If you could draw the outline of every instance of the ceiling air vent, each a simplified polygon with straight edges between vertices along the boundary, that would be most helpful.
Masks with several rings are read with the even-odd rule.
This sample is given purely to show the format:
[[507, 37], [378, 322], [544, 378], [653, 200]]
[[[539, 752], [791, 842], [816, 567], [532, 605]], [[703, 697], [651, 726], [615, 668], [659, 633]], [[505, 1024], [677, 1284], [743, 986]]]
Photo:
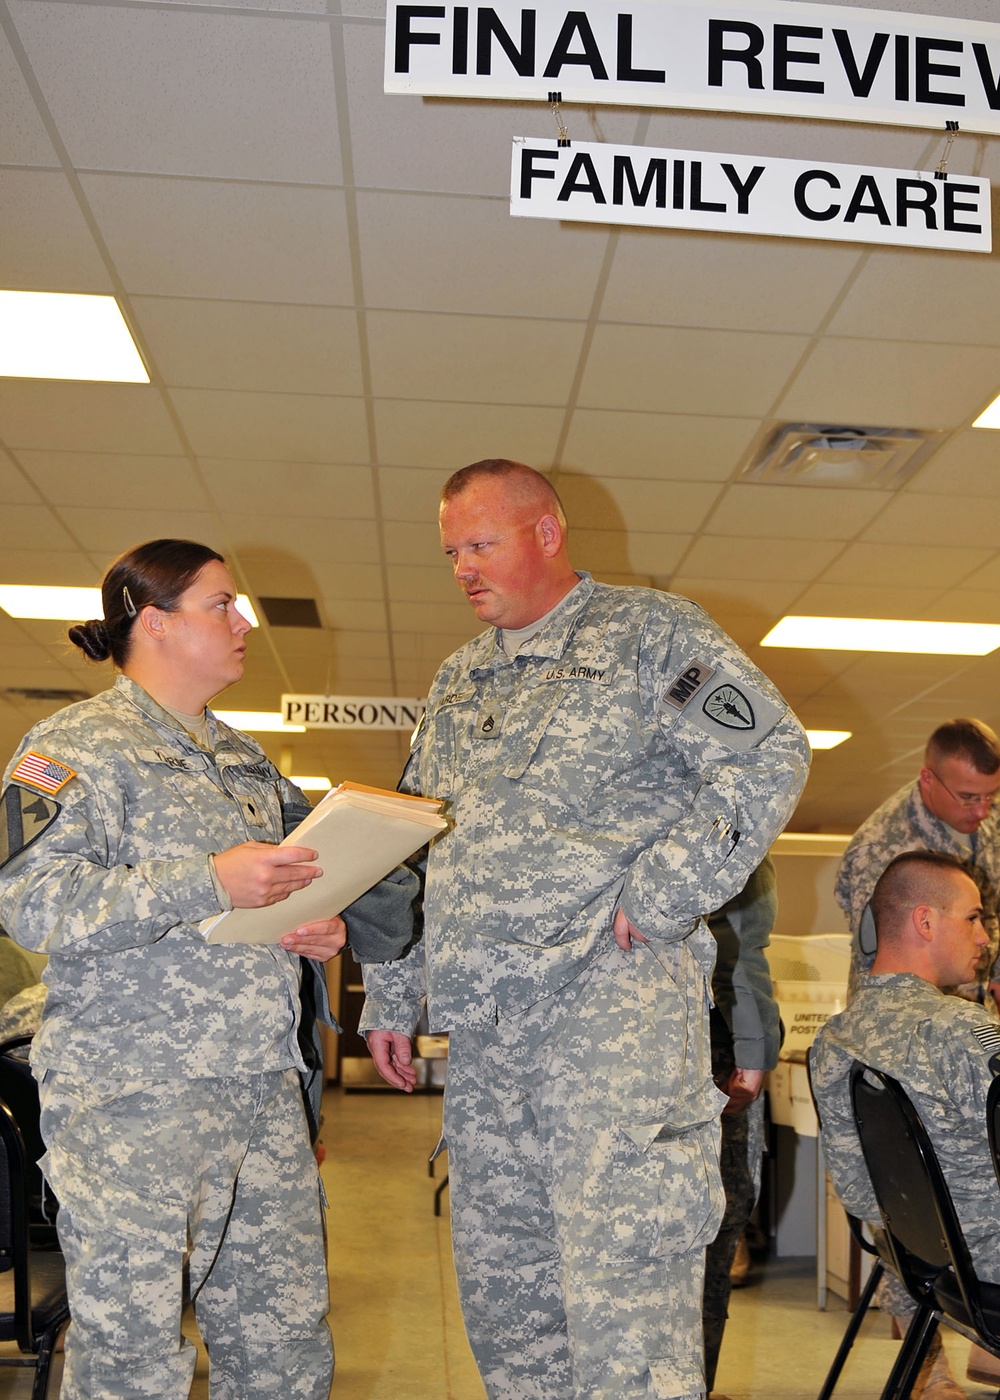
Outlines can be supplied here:
[[763, 482], [896, 489], [910, 479], [938, 445], [940, 433], [913, 429], [843, 426], [803, 423], [779, 425], [767, 439], [762, 449], [741, 474], [741, 479]]
[[258, 600], [270, 627], [292, 627], [320, 629], [322, 625], [315, 600], [311, 598], [273, 597], [260, 596]]

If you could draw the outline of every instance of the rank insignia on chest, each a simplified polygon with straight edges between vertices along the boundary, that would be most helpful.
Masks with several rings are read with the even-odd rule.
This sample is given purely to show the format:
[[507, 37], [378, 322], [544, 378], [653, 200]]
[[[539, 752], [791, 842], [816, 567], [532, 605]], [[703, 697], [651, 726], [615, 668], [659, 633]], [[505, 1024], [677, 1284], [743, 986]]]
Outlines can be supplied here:
[[502, 709], [495, 704], [488, 704], [482, 708], [476, 720], [474, 732], [477, 739], [489, 740], [498, 738], [502, 729], [503, 713]]

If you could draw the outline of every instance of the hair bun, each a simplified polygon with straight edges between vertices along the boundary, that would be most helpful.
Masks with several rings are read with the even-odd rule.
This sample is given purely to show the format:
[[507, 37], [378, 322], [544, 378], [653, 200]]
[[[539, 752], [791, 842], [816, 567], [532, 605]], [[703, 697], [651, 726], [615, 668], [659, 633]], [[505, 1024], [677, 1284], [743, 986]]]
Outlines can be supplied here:
[[99, 662], [106, 660], [111, 654], [110, 640], [106, 622], [102, 619], [94, 619], [68, 628], [68, 636], [71, 642], [85, 653], [89, 659]]

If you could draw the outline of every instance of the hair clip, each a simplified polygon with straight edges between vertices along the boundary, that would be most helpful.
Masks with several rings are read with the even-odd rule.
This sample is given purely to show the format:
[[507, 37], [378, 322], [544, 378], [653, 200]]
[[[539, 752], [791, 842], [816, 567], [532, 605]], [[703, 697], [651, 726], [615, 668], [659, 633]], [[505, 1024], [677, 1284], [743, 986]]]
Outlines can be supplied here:
[[137, 610], [132, 599], [127, 585], [122, 589], [124, 607], [128, 617], [134, 619], [137, 615]]

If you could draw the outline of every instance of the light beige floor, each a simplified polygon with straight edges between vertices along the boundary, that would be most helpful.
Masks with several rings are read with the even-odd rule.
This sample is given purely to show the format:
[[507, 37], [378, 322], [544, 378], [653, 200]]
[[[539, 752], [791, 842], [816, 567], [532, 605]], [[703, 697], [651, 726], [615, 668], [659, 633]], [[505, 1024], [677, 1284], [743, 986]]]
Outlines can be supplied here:
[[[331, 1319], [338, 1355], [332, 1400], [483, 1400], [484, 1395], [462, 1330], [451, 1263], [446, 1212], [436, 1220], [432, 1208], [435, 1183], [427, 1175], [427, 1159], [439, 1135], [441, 1100], [437, 1095], [347, 1094], [331, 1089], [326, 1097], [324, 1135], [329, 1154], [322, 1173], [330, 1203], [329, 1228], [332, 1305]], [[846, 1313], [835, 1299], [827, 1312], [817, 1312], [811, 1260], [775, 1260], [755, 1265], [749, 1286], [735, 1293], [717, 1383], [718, 1391], [734, 1400], [807, 1400], [816, 1396], [845, 1325]], [[880, 1392], [898, 1345], [890, 1340], [885, 1319], [873, 1312], [840, 1381], [836, 1400], [873, 1400]], [[955, 1373], [971, 1400], [989, 1400], [996, 1392], [962, 1381], [968, 1349], [963, 1339], [945, 1334]], [[30, 1395], [30, 1373], [0, 1370], [0, 1396], [17, 1400]], [[208, 1400], [207, 1364], [201, 1352], [192, 1400]], [[57, 1397], [61, 1360], [57, 1357], [49, 1400]]]

